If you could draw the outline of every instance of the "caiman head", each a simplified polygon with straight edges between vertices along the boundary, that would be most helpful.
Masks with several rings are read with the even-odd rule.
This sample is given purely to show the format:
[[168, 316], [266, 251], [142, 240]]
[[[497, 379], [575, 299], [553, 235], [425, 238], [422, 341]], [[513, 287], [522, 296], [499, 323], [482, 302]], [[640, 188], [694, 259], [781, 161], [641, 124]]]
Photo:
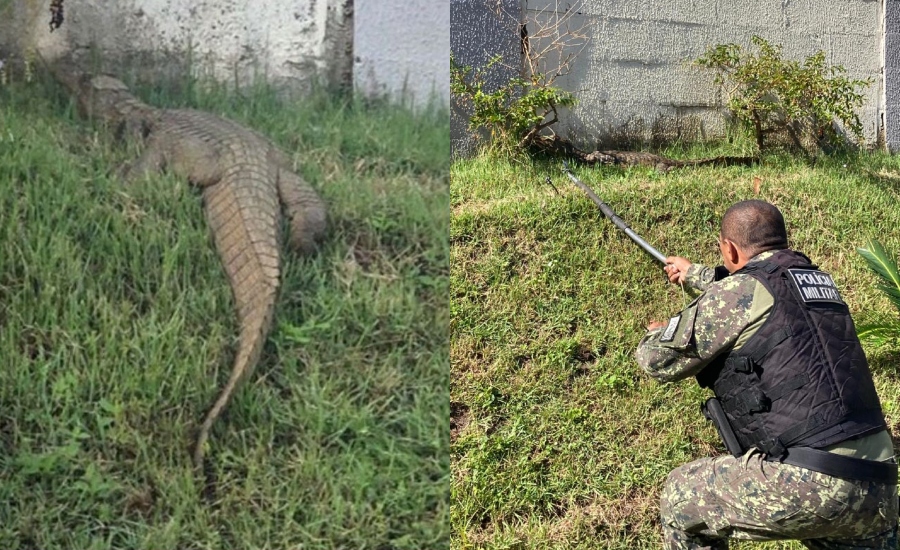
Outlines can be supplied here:
[[99, 119], [114, 127], [119, 134], [135, 134], [139, 137], [146, 136], [152, 124], [152, 109], [131, 94], [123, 82], [111, 76], [105, 75], [93, 75], [79, 71], [69, 64], [57, 63], [50, 67], [54, 77], [68, 89], [75, 96], [80, 114], [86, 118]]

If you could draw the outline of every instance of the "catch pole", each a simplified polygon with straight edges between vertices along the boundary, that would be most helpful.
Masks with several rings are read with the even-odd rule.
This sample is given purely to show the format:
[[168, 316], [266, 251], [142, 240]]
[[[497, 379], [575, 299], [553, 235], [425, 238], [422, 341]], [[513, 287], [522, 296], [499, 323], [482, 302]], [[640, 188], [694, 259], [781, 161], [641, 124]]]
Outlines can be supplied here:
[[666, 256], [659, 251], [647, 242], [630, 228], [612, 209], [597, 196], [592, 189], [579, 180], [570, 170], [567, 162], [563, 161], [563, 170], [572, 181], [587, 194], [590, 199], [599, 207], [603, 214], [613, 222], [616, 226], [645, 251], [662, 264], [666, 265]]

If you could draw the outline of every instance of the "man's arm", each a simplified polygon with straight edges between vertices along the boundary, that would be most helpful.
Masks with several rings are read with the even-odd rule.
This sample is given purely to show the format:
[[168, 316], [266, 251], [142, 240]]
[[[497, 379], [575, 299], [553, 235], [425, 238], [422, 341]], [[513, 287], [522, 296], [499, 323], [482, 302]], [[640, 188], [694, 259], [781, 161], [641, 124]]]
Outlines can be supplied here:
[[692, 264], [687, 271], [685, 279], [685, 283], [694, 288], [701, 291], [706, 291], [713, 282], [719, 281], [730, 275], [724, 266], [709, 267], [699, 264]]
[[637, 362], [648, 374], [661, 382], [670, 382], [696, 375], [716, 357], [732, 348], [740, 335], [752, 321], [751, 311], [757, 280], [745, 275], [739, 275], [715, 282], [711, 281], [706, 291], [664, 325], [649, 331], [640, 342], [636, 351]]
[[670, 282], [686, 284], [691, 287], [701, 291], [706, 291], [712, 283], [723, 279], [729, 275], [728, 271], [724, 266], [720, 266], [713, 268], [705, 266], [701, 264], [695, 264], [683, 257], [671, 256], [666, 259], [667, 264], [665, 270]]

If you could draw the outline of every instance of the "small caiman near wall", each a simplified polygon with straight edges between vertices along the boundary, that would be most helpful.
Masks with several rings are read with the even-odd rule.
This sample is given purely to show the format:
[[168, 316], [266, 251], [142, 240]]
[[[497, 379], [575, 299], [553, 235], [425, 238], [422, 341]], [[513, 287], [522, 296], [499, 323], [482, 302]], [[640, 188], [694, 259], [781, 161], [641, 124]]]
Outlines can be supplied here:
[[292, 171], [289, 158], [264, 136], [237, 123], [206, 112], [188, 109], [161, 109], [145, 104], [131, 94], [122, 82], [109, 76], [93, 76], [82, 73], [59, 61], [50, 67], [52, 72], [77, 98], [79, 108], [85, 116], [103, 120], [119, 133], [137, 137], [144, 142], [143, 154], [127, 171], [128, 179], [165, 169], [202, 188], [205, 212], [219, 255], [231, 284], [240, 328], [240, 341], [229, 379], [207, 414], [197, 434], [193, 454], [194, 465], [201, 467], [210, 429], [229, 402], [239, 382], [249, 374], [258, 362], [272, 323], [280, 277], [281, 261], [279, 228], [282, 220], [282, 206], [290, 222], [290, 244], [300, 252], [311, 252], [326, 229], [326, 207], [313, 188]]
[[751, 165], [759, 162], [758, 157], [723, 156], [699, 159], [673, 159], [648, 152], [640, 151], [614, 150], [598, 150], [591, 152], [586, 152], [574, 146], [569, 140], [555, 135], [551, 136], [541, 136], [535, 139], [531, 145], [532, 149], [538, 152], [560, 155], [588, 165], [598, 164], [619, 166], [625, 168], [640, 166], [654, 168], [661, 173], [666, 173], [673, 169], [692, 166], [703, 166], [712, 165], [716, 166]]
[[588, 164], [618, 165], [623, 167], [644, 166], [654, 168], [662, 174], [676, 168], [695, 166], [715, 165], [719, 166], [738, 165], [749, 165], [758, 161], [755, 157], [742, 157], [724, 156], [700, 159], [690, 159], [686, 160], [672, 159], [648, 152], [638, 151], [600, 150], [585, 154], [582, 161]]

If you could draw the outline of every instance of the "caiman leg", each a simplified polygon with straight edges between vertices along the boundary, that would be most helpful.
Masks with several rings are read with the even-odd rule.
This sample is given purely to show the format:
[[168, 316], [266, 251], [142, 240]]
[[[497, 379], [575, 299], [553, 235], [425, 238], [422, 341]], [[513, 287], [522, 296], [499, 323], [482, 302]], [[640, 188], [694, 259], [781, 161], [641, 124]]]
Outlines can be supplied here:
[[325, 204], [309, 184], [296, 174], [285, 169], [280, 169], [278, 179], [278, 192], [286, 215], [290, 222], [289, 243], [294, 250], [304, 253], [312, 252], [316, 242], [325, 232], [327, 221], [326, 209]]
[[147, 142], [143, 151], [139, 157], [133, 161], [122, 164], [116, 171], [117, 175], [121, 180], [130, 184], [137, 182], [150, 175], [160, 173], [165, 167], [165, 155], [162, 148], [155, 143], [155, 138], [151, 137]]
[[126, 164], [120, 169], [119, 174], [122, 179], [129, 182], [137, 181], [146, 176], [158, 173], [165, 169], [188, 180], [193, 186], [204, 187], [218, 183], [222, 178], [222, 162], [216, 154], [214, 148], [198, 137], [189, 135], [185, 130], [179, 128], [162, 133], [152, 133], [146, 142], [141, 154], [136, 160]]
[[[278, 289], [280, 264], [275, 216], [278, 207], [276, 194], [264, 199], [253, 195], [254, 189], [224, 181], [203, 189], [207, 216], [220, 257], [231, 282], [240, 328], [240, 341], [230, 377], [203, 421], [198, 434], [193, 455], [194, 464], [200, 468], [211, 427], [227, 405], [239, 382], [247, 376], [260, 357], [272, 322]], [[261, 201], [258, 208], [248, 209], [246, 204], [252, 204], [254, 200]]]

